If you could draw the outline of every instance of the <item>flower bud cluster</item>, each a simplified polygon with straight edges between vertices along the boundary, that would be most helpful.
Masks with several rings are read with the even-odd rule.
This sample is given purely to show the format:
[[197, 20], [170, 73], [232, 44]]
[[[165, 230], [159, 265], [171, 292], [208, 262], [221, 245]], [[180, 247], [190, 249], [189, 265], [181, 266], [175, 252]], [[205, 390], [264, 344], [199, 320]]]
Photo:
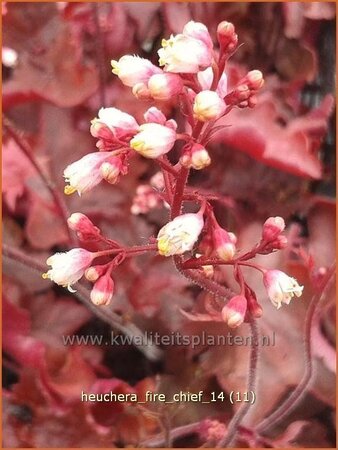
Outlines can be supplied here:
[[162, 206], [169, 207], [168, 203], [165, 202], [159, 193], [165, 189], [163, 174], [159, 171], [152, 176], [150, 180], [149, 184], [143, 184], [138, 186], [136, 190], [136, 195], [134, 196], [133, 201], [131, 208], [131, 213], [135, 215], [141, 214], [145, 214], [154, 209], [162, 207]]
[[146, 184], [141, 184], [136, 189], [136, 195], [134, 196], [132, 205], [130, 210], [132, 214], [137, 215], [141, 214], [145, 214], [152, 210], [152, 209], [159, 208], [163, 205], [163, 201], [161, 197], [150, 185]]
[[226, 21], [222, 21], [217, 28], [217, 38], [221, 49], [225, 54], [229, 54], [233, 53], [237, 46], [238, 42], [238, 36], [235, 32], [235, 26], [231, 23]]
[[240, 108], [244, 108], [248, 107], [252, 108], [256, 106], [257, 102], [257, 97], [256, 95], [259, 89], [264, 85], [264, 81], [262, 73], [258, 70], [252, 70], [238, 83], [234, 90], [225, 96], [225, 100], [228, 105], [236, 106]]
[[[227, 76], [222, 70], [215, 90], [211, 90], [214, 74], [211, 65], [215, 63], [213, 53], [213, 44], [207, 28], [201, 23], [190, 21], [183, 29], [182, 33], [162, 41], [162, 47], [159, 51], [161, 69], [148, 60], [137, 56], [128, 55], [122, 56], [118, 61], [112, 60], [113, 71], [125, 85], [131, 87], [137, 98], [168, 101], [184, 91], [190, 100], [192, 115], [190, 119], [204, 123], [216, 120], [226, 112], [226, 103], [235, 104], [242, 107], [252, 105], [253, 95], [263, 84], [262, 74], [258, 71], [250, 71], [233, 92], [227, 95]], [[80, 195], [87, 192], [104, 180], [111, 184], [117, 183], [121, 175], [126, 175], [128, 168], [128, 158], [133, 150], [146, 158], [155, 159], [166, 154], [173, 148], [177, 138], [177, 123], [173, 120], [168, 120], [156, 107], [151, 107], [145, 114], [145, 123], [140, 125], [134, 117], [114, 107], [100, 108], [97, 116], [91, 122], [90, 132], [97, 141], [96, 145], [99, 152], [89, 154], [68, 166], [64, 171], [64, 178], [68, 184], [65, 188], [65, 194], [71, 194], [77, 191]], [[210, 165], [210, 158], [206, 149], [196, 144], [183, 154], [180, 161], [183, 166], [199, 170]], [[217, 30], [221, 53], [232, 51], [236, 47], [237, 37], [232, 24], [222, 22]], [[185, 88], [186, 75], [197, 74], [201, 89], [197, 92]]]
[[282, 234], [285, 228], [285, 223], [283, 218], [277, 216], [268, 218], [263, 225], [262, 237], [260, 245], [261, 249], [259, 252], [261, 254], [267, 254], [272, 252], [276, 250], [281, 250], [287, 246], [287, 238]]
[[[96, 140], [97, 151], [86, 155], [64, 168], [64, 178], [68, 184], [65, 188], [66, 195], [76, 192], [80, 195], [91, 190], [103, 180], [111, 184], [117, 183], [122, 175], [127, 174], [129, 159], [135, 152], [146, 158], [158, 160], [162, 171], [154, 175], [148, 184], [142, 184], [137, 187], [131, 210], [131, 214], [143, 214], [164, 205], [171, 209], [172, 220], [162, 227], [150, 245], [123, 248], [115, 241], [105, 238], [88, 217], [81, 213], [75, 213], [67, 220], [69, 228], [75, 232], [81, 241], [91, 241], [91, 245], [109, 245], [110, 249], [94, 252], [79, 248], [51, 256], [47, 261], [49, 269], [43, 276], [69, 289], [84, 276], [92, 285], [90, 299], [96, 306], [107, 305], [111, 302], [114, 292], [114, 282], [111, 275], [113, 268], [122, 262], [129, 251], [129, 255], [141, 254], [145, 251], [157, 251], [159, 255], [167, 257], [193, 252], [194, 259], [174, 258], [183, 265], [192, 261], [198, 277], [202, 277], [208, 286], [218, 286], [214, 277], [214, 264], [234, 265], [234, 276], [241, 290], [211, 317], [235, 329], [251, 317], [258, 318], [263, 314], [255, 293], [245, 282], [240, 265], [258, 269], [263, 273], [263, 282], [272, 303], [279, 309], [283, 303], [288, 304], [294, 296], [301, 296], [303, 288], [295, 279], [278, 270], [266, 270], [249, 261], [258, 254], [267, 254], [285, 247], [288, 241], [282, 234], [285, 228], [284, 220], [280, 217], [269, 217], [263, 225], [261, 241], [250, 252], [237, 256], [236, 236], [220, 226], [205, 195], [185, 188], [190, 169], [200, 170], [205, 168], [212, 162], [209, 153], [205, 147], [222, 125], [216, 126], [214, 122], [226, 114], [235, 106], [242, 108], [255, 106], [257, 102], [256, 94], [264, 83], [263, 74], [258, 70], [252, 70], [228, 93], [226, 65], [228, 59], [238, 47], [238, 37], [232, 24], [225, 21], [220, 23], [217, 29], [219, 52], [214, 52], [213, 43], [207, 27], [201, 23], [190, 21], [184, 27], [181, 33], [162, 40], [162, 48], [158, 51], [160, 68], [146, 59], [131, 55], [122, 56], [118, 61], [111, 61], [113, 72], [125, 86], [130, 87], [136, 98], [144, 100], [167, 101], [177, 100], [187, 125], [184, 133], [178, 133], [176, 120], [168, 119], [158, 108], [151, 106], [144, 114], [144, 123], [139, 124], [134, 117], [114, 107], [101, 108], [91, 122], [90, 133]], [[224, 434], [224, 425], [212, 420], [205, 429], [209, 441], [218, 440], [218, 433]], [[201, 204], [200, 210], [196, 213], [181, 213], [182, 204], [188, 198]], [[178, 140], [184, 140], [176, 166], [167, 154], [175, 148]], [[105, 264], [92, 265], [95, 258], [115, 254], [114, 258]]]
[[[114, 283], [110, 274], [112, 267], [112, 263], [91, 266], [94, 259], [100, 256], [100, 252], [97, 253], [88, 251], [82, 248], [75, 248], [67, 252], [57, 253], [47, 259], [47, 265], [52, 267], [42, 275], [43, 278], [52, 280], [59, 285], [65, 287], [71, 292], [76, 292], [71, 286], [77, 283], [84, 275], [86, 279], [94, 284], [90, 294], [91, 301], [96, 305], [109, 305], [114, 291]], [[77, 233], [81, 240], [97, 240], [101, 238], [100, 230], [84, 215], [80, 213], [74, 213], [67, 220], [69, 227]]]
[[144, 115], [146, 123], [140, 126], [133, 117], [115, 108], [101, 108], [98, 114], [98, 118], [93, 119], [91, 126], [91, 135], [98, 139], [97, 146], [100, 151], [88, 154], [79, 160], [67, 166], [64, 172], [64, 178], [68, 184], [63, 191], [68, 195], [77, 191], [80, 195], [87, 192], [104, 180], [111, 184], [116, 184], [121, 176], [126, 174], [128, 170], [128, 157], [133, 150], [145, 157], [153, 159], [163, 155], [170, 151], [175, 144], [177, 123], [172, 119], [168, 121], [163, 113], [153, 106]]
[[209, 443], [215, 446], [226, 434], [227, 429], [225, 425], [217, 420], [206, 419], [200, 422], [198, 431], [201, 439], [205, 442]]
[[170, 73], [165, 73], [158, 67], [154, 65], [148, 60], [137, 56], [125, 55], [118, 61], [112, 60], [111, 64], [113, 68], [112, 72], [117, 75], [124, 85], [131, 87], [133, 93], [138, 99], [147, 100], [153, 99], [155, 100], [166, 101], [170, 100], [181, 92], [183, 88], [183, 82], [180, 76]]

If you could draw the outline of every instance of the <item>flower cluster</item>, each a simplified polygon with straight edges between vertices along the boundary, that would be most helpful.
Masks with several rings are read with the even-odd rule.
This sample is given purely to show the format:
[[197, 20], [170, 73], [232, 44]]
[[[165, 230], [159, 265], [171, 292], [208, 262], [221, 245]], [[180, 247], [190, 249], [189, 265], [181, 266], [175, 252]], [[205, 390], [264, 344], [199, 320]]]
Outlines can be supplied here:
[[[302, 288], [295, 279], [278, 270], [266, 270], [251, 260], [258, 254], [268, 254], [284, 248], [288, 243], [283, 233], [286, 224], [281, 217], [269, 217], [263, 225], [261, 241], [246, 253], [237, 248], [237, 238], [233, 232], [220, 225], [216, 217], [211, 200], [201, 192], [191, 190], [187, 185], [190, 170], [206, 169], [212, 162], [209, 143], [219, 127], [217, 121], [235, 108], [254, 107], [258, 100], [257, 94], [264, 84], [262, 73], [253, 69], [229, 92], [227, 80], [227, 61], [237, 49], [238, 37], [232, 24], [223, 20], [217, 28], [217, 49], [205, 25], [190, 20], [184, 27], [181, 33], [162, 40], [162, 47], [158, 50], [159, 66], [138, 56], [126, 55], [111, 62], [113, 72], [125, 86], [130, 87], [135, 97], [143, 100], [176, 103], [182, 116], [183, 129], [179, 132], [176, 121], [166, 117], [159, 108], [152, 106], [144, 113], [144, 123], [138, 123], [134, 117], [113, 107], [102, 108], [91, 122], [90, 133], [96, 140], [97, 151], [87, 155], [65, 168], [64, 177], [68, 184], [65, 188], [66, 195], [77, 191], [81, 195], [91, 190], [103, 180], [115, 185], [122, 175], [126, 175], [131, 156], [138, 154], [146, 158], [156, 160], [161, 169], [149, 183], [138, 187], [131, 208], [132, 214], [145, 214], [153, 208], [168, 207], [171, 218], [145, 246], [126, 247], [105, 237], [89, 218], [80, 213], [74, 213], [68, 220], [68, 225], [81, 241], [105, 245], [106, 249], [94, 252], [79, 248], [53, 255], [46, 261], [50, 268], [43, 276], [69, 289], [84, 276], [93, 285], [90, 297], [94, 305], [109, 305], [115, 288], [111, 273], [125, 258], [151, 251], [165, 257], [172, 257], [183, 275], [192, 271], [203, 288], [205, 279], [214, 281], [207, 288], [216, 289], [215, 273], [220, 265], [233, 266], [233, 273], [240, 291], [231, 298], [224, 298], [219, 310], [213, 312], [213, 317], [226, 323], [231, 327], [237, 327], [252, 317], [261, 317], [262, 310], [255, 293], [246, 281], [242, 272], [243, 265], [263, 273], [263, 282], [270, 300], [277, 308], [302, 294]], [[185, 202], [199, 203], [199, 212], [182, 212]], [[93, 265], [94, 259], [102, 257], [109, 261]]]
[[152, 210], [156, 208], [161, 208], [164, 204], [164, 206], [169, 207], [168, 203], [164, 202], [161, 193], [165, 188], [164, 180], [162, 172], [156, 172], [151, 178], [149, 184], [143, 184], [138, 186], [136, 190], [136, 194], [133, 199], [133, 203], [130, 210], [132, 214], [136, 215], [141, 214], [145, 214]]

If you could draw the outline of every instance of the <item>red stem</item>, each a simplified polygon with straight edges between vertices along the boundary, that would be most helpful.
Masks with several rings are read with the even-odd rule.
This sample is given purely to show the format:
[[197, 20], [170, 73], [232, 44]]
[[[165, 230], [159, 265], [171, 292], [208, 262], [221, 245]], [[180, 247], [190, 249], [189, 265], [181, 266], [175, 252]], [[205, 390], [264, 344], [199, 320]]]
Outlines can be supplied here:
[[[185, 188], [188, 178], [190, 170], [184, 167], [181, 167], [179, 174], [177, 178], [175, 187], [175, 191], [172, 204], [171, 213], [171, 220], [178, 216], [181, 212], [182, 205], [184, 192]], [[205, 124], [201, 122], [197, 122], [194, 127], [192, 134], [192, 139], [197, 140], [199, 136], [204, 125]]]
[[95, 35], [94, 40], [95, 38], [96, 59], [99, 77], [99, 83], [100, 107], [106, 107], [106, 100], [105, 77], [105, 59], [106, 61], [105, 55], [104, 42], [101, 30], [99, 12], [99, 8], [100, 6], [98, 2], [91, 3], [93, 17], [96, 30], [95, 31]]
[[256, 431], [261, 433], [279, 422], [292, 412], [302, 399], [308, 385], [311, 380], [313, 371], [312, 348], [311, 336], [313, 319], [314, 319], [317, 308], [321, 306], [321, 302], [331, 285], [331, 282], [335, 273], [335, 263], [329, 270], [322, 284], [322, 289], [312, 297], [311, 301], [308, 308], [305, 320], [304, 338], [305, 356], [305, 372], [302, 379], [294, 391], [290, 395], [269, 417], [265, 419], [257, 426]]
[[[257, 324], [255, 319], [251, 318], [250, 322], [251, 334], [251, 349], [249, 367], [249, 372], [246, 389], [247, 392], [255, 391], [257, 375], [257, 366], [259, 354], [259, 334]], [[237, 411], [228, 425], [228, 431], [226, 435], [219, 443], [217, 447], [220, 448], [226, 448], [231, 446], [236, 438], [237, 433], [242, 421], [249, 410], [252, 404], [246, 401]]]
[[165, 190], [169, 204], [170, 204], [171, 206], [173, 197], [172, 188], [172, 174], [169, 172], [168, 167], [173, 168], [168, 160], [167, 160], [164, 155], [161, 159], [158, 159], [159, 165], [160, 165], [163, 177], [164, 178]]
[[236, 272], [238, 277], [240, 288], [240, 294], [244, 296], [245, 296], [245, 283], [244, 279], [243, 274], [242, 272], [239, 264], [236, 264], [235, 267]]
[[175, 191], [172, 203], [171, 214], [171, 219], [173, 219], [178, 216], [181, 212], [184, 191], [187, 181], [189, 174], [189, 169], [185, 168], [186, 167], [181, 167], [177, 180], [176, 179]]
[[210, 279], [205, 276], [203, 272], [196, 270], [189, 269], [185, 269], [183, 264], [183, 260], [181, 256], [175, 256], [173, 257], [176, 268], [183, 276], [199, 286], [201, 288], [215, 296], [220, 298], [226, 303], [233, 294], [231, 290], [221, 285], [215, 281]]
[[157, 161], [161, 168], [165, 170], [172, 175], [176, 177], [177, 177], [179, 173], [171, 164], [165, 157], [161, 157], [163, 158], [157, 159]]
[[[184, 105], [182, 109], [182, 113], [186, 116], [191, 127], [195, 126], [194, 125], [194, 121], [192, 105], [187, 92], [187, 89], [184, 89], [181, 94], [180, 96], [182, 99]], [[183, 110], [184, 106], [186, 109], [186, 111]]]
[[260, 271], [263, 273], [265, 272], [265, 269], [260, 266], [253, 263], [245, 262], [240, 259], [240, 258], [232, 260], [227, 261], [211, 258], [205, 258], [201, 257], [201, 258], [191, 260], [187, 260], [187, 261], [183, 263], [183, 269], [193, 269], [200, 268], [205, 265], [236, 265], [250, 267]]
[[123, 253], [127, 256], [126, 257], [139, 255], [149, 251], [157, 251], [157, 244], [147, 244], [149, 245], [139, 246], [135, 246], [128, 248], [117, 248], [111, 249], [95, 252], [95, 257], [97, 257], [115, 255], [119, 253]]
[[212, 84], [210, 88], [211, 91], [215, 91], [217, 88], [221, 74], [222, 74], [219, 69], [219, 65], [217, 64], [215, 60], [214, 59], [212, 63], [213, 79]]
[[171, 184], [171, 178], [169, 174], [166, 170], [162, 169], [163, 178], [164, 178], [165, 189], [168, 199], [168, 201], [170, 205], [172, 204], [173, 196]]

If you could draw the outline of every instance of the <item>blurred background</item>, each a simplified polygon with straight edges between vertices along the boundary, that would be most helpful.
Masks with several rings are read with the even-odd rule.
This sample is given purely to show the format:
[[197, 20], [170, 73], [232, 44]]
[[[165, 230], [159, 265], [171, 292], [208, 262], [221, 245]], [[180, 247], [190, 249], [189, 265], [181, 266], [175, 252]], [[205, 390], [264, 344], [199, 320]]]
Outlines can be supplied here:
[[[117, 403], [85, 404], [80, 401], [81, 392], [143, 392], [147, 390], [169, 393], [180, 391], [228, 392], [245, 389], [249, 349], [245, 347], [164, 347], [106, 346], [100, 342], [87, 345], [64, 345], [63, 335], [102, 336], [108, 339], [111, 332], [137, 336], [146, 331], [223, 334], [229, 332], [225, 324], [189, 322], [178, 310], [200, 311], [208, 295], [177, 273], [169, 259], [151, 256], [127, 260], [115, 274], [116, 292], [112, 304], [98, 309], [89, 302], [89, 286], [83, 281], [74, 295], [41, 278], [46, 259], [53, 253], [74, 247], [74, 239], [64, 219], [74, 212], [84, 212], [108, 237], [129, 245], [142, 245], [167, 221], [167, 211], [160, 201], [154, 209], [145, 204], [138, 215], [131, 206], [139, 203], [137, 188], [148, 183], [157, 170], [151, 161], [135, 156], [127, 174], [118, 185], [102, 184], [83, 196], [63, 196], [63, 168], [95, 149], [95, 140], [89, 133], [90, 122], [101, 107], [113, 106], [133, 115], [140, 123], [149, 103], [136, 100], [128, 89], [111, 72], [110, 60], [134, 53], [157, 63], [161, 39], [180, 32], [190, 19], [206, 24], [216, 44], [216, 27], [223, 19], [234, 23], [241, 44], [226, 69], [230, 88], [249, 70], [260, 69], [266, 81], [255, 110], [235, 110], [225, 117], [228, 126], [210, 146], [212, 165], [191, 175], [191, 185], [222, 195], [214, 206], [221, 225], [238, 234], [240, 249], [250, 248], [259, 240], [262, 224], [268, 216], [279, 215], [287, 220], [288, 249], [261, 259], [263, 265], [292, 273], [304, 286], [304, 296], [278, 312], [271, 305], [257, 275], [247, 274], [264, 311], [258, 325], [263, 334], [275, 333], [276, 346], [262, 349], [258, 372], [257, 399], [246, 418], [238, 440], [238, 447], [335, 447], [335, 300], [332, 279], [323, 295], [318, 289], [320, 280], [328, 274], [335, 257], [335, 2], [213, 3], [36, 3], [2, 2], [3, 209], [3, 447], [112, 447], [139, 446], [214, 447], [217, 433], [224, 433], [235, 409], [228, 401], [205, 405], [194, 403], [140, 407]], [[287, 417], [262, 435], [254, 435], [255, 427], [293, 391], [310, 365], [305, 363], [303, 334], [306, 312], [311, 299], [322, 302], [311, 323], [312, 378], [296, 407]], [[156, 103], [157, 107], [183, 125], [174, 102]], [[232, 278], [226, 270], [218, 269], [217, 280], [232, 288]], [[245, 324], [233, 334], [249, 334]], [[175, 149], [170, 157], [177, 161]]]

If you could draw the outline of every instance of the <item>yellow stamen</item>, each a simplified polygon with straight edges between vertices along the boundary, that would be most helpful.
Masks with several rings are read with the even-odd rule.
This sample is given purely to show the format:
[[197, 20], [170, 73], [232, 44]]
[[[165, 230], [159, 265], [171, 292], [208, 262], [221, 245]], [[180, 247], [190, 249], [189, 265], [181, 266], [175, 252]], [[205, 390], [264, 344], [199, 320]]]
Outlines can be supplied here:
[[48, 273], [44, 273], [41, 275], [43, 279], [48, 279], [49, 277]]
[[158, 239], [158, 248], [160, 255], [165, 256], [169, 255], [168, 254], [169, 248], [170, 247], [169, 240], [165, 237]]
[[164, 59], [160, 58], [159, 60], [159, 64], [160, 66], [164, 66], [166, 63]]
[[74, 193], [74, 191], [75, 193], [77, 189], [71, 186], [67, 185], [66, 187], [65, 185], [64, 192], [66, 195], [70, 195]]
[[130, 142], [130, 146], [137, 151], [141, 150], [143, 148], [144, 144], [144, 142], [143, 141], [139, 141], [135, 139], [132, 139]]
[[111, 66], [113, 67], [112, 72], [113, 73], [116, 75], [118, 75], [120, 71], [118, 62], [114, 60], [111, 60]]

